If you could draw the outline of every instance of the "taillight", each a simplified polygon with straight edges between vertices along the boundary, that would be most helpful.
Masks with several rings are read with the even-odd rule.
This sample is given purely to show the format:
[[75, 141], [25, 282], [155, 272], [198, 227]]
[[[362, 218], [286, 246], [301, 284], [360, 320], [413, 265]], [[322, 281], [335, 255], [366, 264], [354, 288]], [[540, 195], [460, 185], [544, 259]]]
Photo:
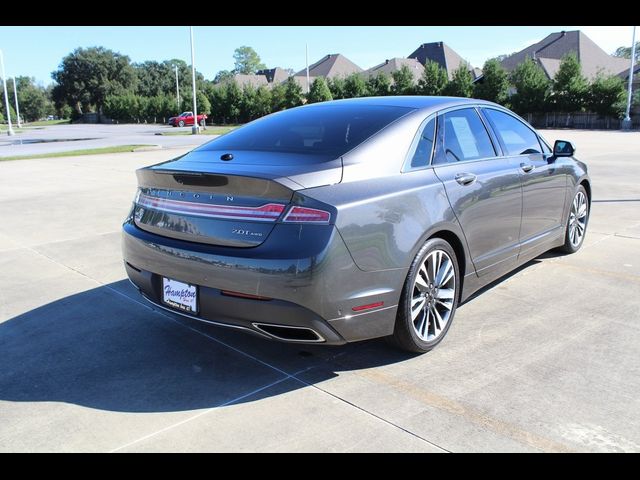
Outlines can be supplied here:
[[331, 215], [330, 212], [318, 209], [298, 206], [292, 206], [284, 217], [283, 222], [308, 223], [312, 223], [325, 224], [329, 223]]
[[171, 213], [193, 215], [213, 218], [232, 219], [250, 220], [257, 221], [276, 221], [285, 209], [285, 205], [281, 204], [271, 203], [256, 207], [249, 207], [225, 205], [219, 205], [191, 202], [154, 197], [140, 193], [136, 201], [137, 204], [144, 207]]

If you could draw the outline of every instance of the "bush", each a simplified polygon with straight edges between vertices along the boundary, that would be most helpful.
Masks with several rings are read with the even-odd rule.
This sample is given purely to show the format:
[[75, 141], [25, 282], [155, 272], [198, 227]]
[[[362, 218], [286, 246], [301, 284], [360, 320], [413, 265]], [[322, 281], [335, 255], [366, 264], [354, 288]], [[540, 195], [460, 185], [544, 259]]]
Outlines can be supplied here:
[[581, 72], [581, 66], [574, 52], [563, 57], [558, 71], [554, 77], [552, 87], [553, 91], [552, 96], [553, 104], [556, 110], [562, 112], [575, 112], [582, 111], [587, 104], [589, 87], [587, 82]]
[[483, 67], [483, 75], [482, 80], [474, 84], [474, 97], [505, 105], [506, 104], [509, 83], [507, 73], [497, 60], [491, 59], [486, 61]]
[[522, 114], [544, 112], [548, 110], [547, 101], [550, 90], [550, 83], [545, 73], [537, 64], [534, 60], [528, 58], [514, 69], [510, 79], [517, 92], [509, 98], [510, 105], [516, 113]]
[[424, 95], [437, 96], [442, 94], [448, 82], [448, 78], [447, 71], [434, 61], [430, 60], [425, 65], [425, 69], [421, 79], [419, 80], [417, 90], [419, 94]]
[[610, 115], [617, 116], [623, 113], [626, 107], [626, 94], [624, 82], [622, 79], [614, 75], [606, 76], [599, 73], [594, 80], [588, 87], [586, 105], [589, 110], [599, 115], [600, 117]]
[[314, 103], [328, 101], [332, 100], [333, 98], [330, 90], [325, 79], [321, 77], [317, 77], [311, 85], [309, 93], [307, 96], [308, 103]]
[[467, 64], [463, 62], [454, 72], [452, 79], [446, 86], [443, 91], [444, 95], [460, 97], [471, 97], [473, 93], [473, 79]]

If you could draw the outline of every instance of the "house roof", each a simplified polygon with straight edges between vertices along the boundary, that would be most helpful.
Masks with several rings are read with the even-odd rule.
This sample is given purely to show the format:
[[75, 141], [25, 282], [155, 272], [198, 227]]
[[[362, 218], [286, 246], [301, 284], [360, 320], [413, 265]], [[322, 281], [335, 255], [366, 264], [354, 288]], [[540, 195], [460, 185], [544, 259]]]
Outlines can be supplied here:
[[290, 75], [287, 71], [279, 67], [274, 67], [276, 68], [259, 70], [256, 73], [256, 75], [264, 75], [269, 83], [280, 83], [286, 80]]
[[[307, 93], [307, 82], [306, 73], [305, 71], [305, 75], [295, 75], [292, 77], [295, 82], [302, 88], [303, 92]], [[316, 77], [310, 75], [309, 80], [309, 89]]]
[[262, 86], [268, 86], [267, 78], [265, 75], [249, 74], [236, 74], [230, 77], [228, 81], [234, 81], [241, 89], [245, 86], [251, 86], [255, 88]]
[[[434, 61], [446, 70], [449, 79], [452, 79], [454, 71], [459, 68], [461, 63], [468, 63], [456, 52], [443, 42], [433, 42], [422, 44], [407, 57], [415, 59], [423, 65], [429, 60]], [[470, 67], [474, 80], [477, 76], [474, 69]]]
[[[354, 73], [359, 73], [364, 70], [344, 56], [340, 54], [330, 54], [325, 56], [315, 63], [309, 66], [309, 76], [321, 76], [327, 78], [332, 78], [341, 76], [344, 77], [348, 76]], [[295, 76], [306, 76], [306, 69], [303, 69], [295, 74]]]
[[404, 66], [407, 66], [413, 74], [414, 81], [418, 81], [422, 76], [424, 71], [424, 67], [416, 58], [401, 58], [397, 57], [395, 58], [389, 59], [384, 62], [369, 69], [363, 72], [363, 75], [368, 78], [379, 74], [380, 73], [384, 73], [391, 77], [393, 72], [398, 71]]
[[609, 55], [582, 32], [578, 31], [564, 31], [552, 33], [539, 42], [511, 55], [503, 60], [500, 64], [508, 71], [513, 70], [527, 58], [535, 59], [551, 79], [559, 69], [560, 61], [567, 53], [574, 52], [580, 62], [583, 75], [589, 79], [595, 77], [599, 71], [609, 74], [617, 75], [626, 68], [630, 68], [628, 60]]

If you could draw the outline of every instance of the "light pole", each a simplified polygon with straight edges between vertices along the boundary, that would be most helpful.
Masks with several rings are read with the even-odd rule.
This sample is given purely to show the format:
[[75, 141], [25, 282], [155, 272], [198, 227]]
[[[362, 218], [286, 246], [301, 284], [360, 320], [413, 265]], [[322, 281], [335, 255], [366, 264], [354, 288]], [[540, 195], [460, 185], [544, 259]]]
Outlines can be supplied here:
[[2, 76], [3, 84], [4, 99], [5, 103], [8, 123], [8, 130], [7, 135], [12, 136], [15, 134], [12, 127], [10, 112], [10, 108], [8, 99], [6, 81], [3, 54], [1, 49], [0, 52], [0, 64]]
[[626, 114], [622, 124], [622, 130], [630, 130], [632, 126], [632, 122], [630, 116], [630, 112], [632, 97], [632, 88], [634, 71], [635, 61], [635, 52], [636, 48], [635, 37], [635, 31], [636, 27], [634, 25], [632, 36], [632, 44], [631, 57], [629, 77], [628, 84], [628, 94], [627, 99]]
[[305, 93], [309, 94], [310, 90], [309, 71], [308, 52], [308, 43], [304, 46], [306, 47], [305, 50], [306, 56], [305, 54], [306, 60], [306, 76], [307, 92]]
[[17, 89], [16, 84], [15, 77], [13, 77], [14, 95], [15, 103], [16, 107], [17, 123], [17, 127], [21, 129], [21, 124], [19, 106], [17, 94]]
[[176, 90], [177, 100], [178, 110], [180, 110], [180, 97], [179, 90], [178, 71], [178, 66], [176, 65], [174, 65], [175, 70], [176, 86]]
[[193, 28], [194, 27], [190, 26], [191, 53], [192, 71], [192, 82], [193, 92], [192, 90], [193, 98], [193, 106], [194, 124], [192, 128], [192, 134], [197, 134], [199, 131], [197, 112], [196, 89], [195, 59], [194, 54], [193, 32]]

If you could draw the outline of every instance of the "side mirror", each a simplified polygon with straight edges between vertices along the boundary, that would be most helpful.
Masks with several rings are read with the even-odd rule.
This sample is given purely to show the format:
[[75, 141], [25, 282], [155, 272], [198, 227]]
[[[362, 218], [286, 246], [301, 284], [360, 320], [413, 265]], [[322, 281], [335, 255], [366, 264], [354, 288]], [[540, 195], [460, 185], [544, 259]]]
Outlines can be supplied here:
[[574, 155], [576, 150], [575, 146], [571, 142], [563, 140], [556, 140], [554, 144], [553, 152], [554, 156], [559, 157], [569, 157]]

